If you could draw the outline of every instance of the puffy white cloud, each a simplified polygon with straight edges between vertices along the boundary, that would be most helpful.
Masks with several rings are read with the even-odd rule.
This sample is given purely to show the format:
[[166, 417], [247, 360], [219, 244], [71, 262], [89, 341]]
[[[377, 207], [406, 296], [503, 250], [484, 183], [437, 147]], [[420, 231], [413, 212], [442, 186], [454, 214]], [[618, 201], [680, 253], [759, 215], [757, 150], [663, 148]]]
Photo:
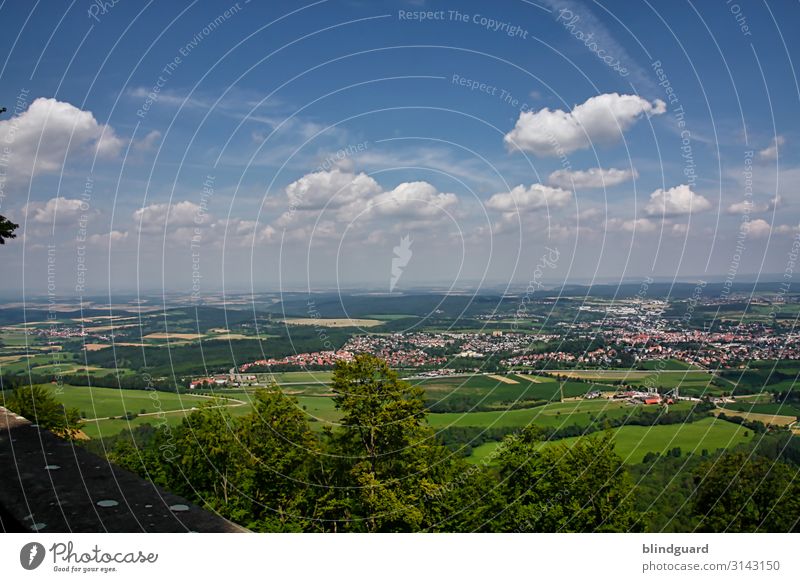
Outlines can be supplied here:
[[586, 170], [573, 171], [562, 169], [551, 173], [548, 179], [549, 183], [556, 186], [567, 189], [575, 188], [580, 189], [611, 187], [638, 177], [638, 173], [634, 170], [629, 169], [625, 170], [613, 168], [604, 169], [602, 168], [590, 168]]
[[404, 182], [387, 191], [371, 177], [363, 173], [355, 173], [338, 166], [328, 170], [317, 171], [306, 175], [287, 186], [285, 194], [289, 208], [271, 224], [275, 230], [285, 229], [288, 236], [312, 236], [319, 238], [326, 236], [341, 236], [341, 224], [357, 224], [356, 229], [368, 228], [367, 224], [384, 219], [395, 219], [394, 227], [401, 227], [407, 230], [429, 227], [435, 222], [447, 219], [447, 213], [454, 212], [458, 205], [459, 200], [456, 194], [439, 192], [434, 186], [424, 181]]
[[0, 141], [7, 144], [11, 152], [11, 161], [8, 173], [11, 178], [29, 178], [35, 174], [60, 171], [69, 153], [81, 153], [103, 157], [113, 157], [118, 155], [124, 143], [109, 126], [98, 123], [91, 112], [82, 110], [68, 103], [49, 98], [38, 98], [32, 102], [27, 110], [10, 119], [0, 121]]
[[144, 233], [151, 233], [164, 232], [165, 229], [187, 228], [202, 225], [212, 218], [204, 207], [190, 201], [182, 201], [175, 203], [155, 203], [138, 209], [133, 213], [132, 218], [138, 231]]
[[96, 141], [96, 150], [99, 157], [113, 158], [119, 154], [125, 144], [125, 140], [117, 136], [114, 131], [109, 125], [103, 126], [100, 135]]
[[609, 219], [606, 223], [606, 229], [614, 231], [639, 232], [652, 232], [658, 229], [658, 224], [655, 222], [647, 218], [642, 218], [626, 220], [613, 218], [615, 219]]
[[592, 97], [582, 104], [577, 105], [569, 112], [545, 108], [536, 112], [526, 111], [521, 113], [514, 128], [503, 138], [509, 149], [521, 149], [542, 156], [557, 156], [587, 148], [595, 141], [610, 142], [620, 139], [622, 133], [632, 127], [642, 115], [660, 115], [666, 111], [666, 104], [658, 99], [652, 102], [635, 95], [621, 95], [615, 92]]
[[666, 190], [660, 189], [653, 192], [648, 203], [645, 207], [645, 213], [650, 216], [661, 216], [668, 217], [685, 215], [705, 211], [711, 209], [712, 205], [710, 201], [701, 195], [694, 193], [688, 185], [680, 185]]
[[651, 220], [646, 218], [640, 218], [623, 222], [622, 226], [623, 230], [646, 232], [652, 232], [658, 229], [658, 224]]
[[752, 238], [765, 238], [771, 233], [771, 227], [769, 223], [762, 219], [756, 219], [742, 223], [742, 229], [746, 231], [748, 236]]
[[128, 231], [123, 231], [113, 230], [104, 234], [94, 234], [88, 237], [88, 242], [93, 245], [100, 246], [109, 246], [117, 243], [121, 243], [127, 240], [129, 235]]
[[213, 237], [221, 242], [224, 239], [226, 246], [237, 246], [250, 248], [252, 246], [271, 242], [275, 239], [276, 231], [271, 225], [262, 225], [256, 221], [236, 218], [232, 218], [228, 220], [221, 220], [213, 222], [210, 226]]
[[181, 201], [174, 203], [155, 203], [136, 210], [132, 216], [137, 231], [140, 235], [142, 241], [153, 240], [161, 241], [165, 239], [172, 243], [183, 245], [198, 244], [207, 247], [220, 247], [223, 243], [230, 247], [246, 247], [273, 242], [277, 230], [271, 225], [263, 225], [255, 220], [238, 218], [218, 219], [204, 206], [190, 201]]
[[290, 207], [300, 210], [318, 210], [326, 207], [331, 208], [337, 208], [379, 194], [382, 190], [379, 184], [372, 178], [363, 173], [355, 174], [343, 170], [339, 168], [335, 168], [329, 171], [320, 171], [305, 175], [287, 186], [286, 191]]
[[770, 211], [780, 206], [782, 200], [780, 196], [775, 196], [767, 202], [760, 203], [756, 203], [751, 200], [746, 200], [731, 204], [727, 209], [727, 213], [737, 215], [753, 213], [761, 213]]
[[70, 199], [63, 197], [56, 197], [44, 202], [30, 202], [23, 208], [23, 212], [26, 213], [28, 221], [36, 224], [57, 225], [76, 223], [82, 215], [94, 214], [89, 205], [79, 199]]
[[726, 213], [739, 215], [754, 212], [764, 212], [768, 210], [768, 204], [756, 204], [749, 200], [745, 200], [743, 201], [734, 203], [729, 206], [726, 211]]
[[572, 193], [565, 190], [536, 183], [528, 187], [519, 184], [508, 193], [497, 193], [491, 196], [486, 205], [490, 209], [502, 212], [528, 211], [543, 208], [555, 208], [564, 206], [572, 200]]
[[777, 159], [779, 152], [779, 148], [784, 145], [786, 140], [783, 136], [777, 135], [773, 140], [772, 145], [766, 148], [759, 151], [758, 154], [759, 159], [763, 161], [773, 161]]
[[453, 208], [458, 204], [458, 197], [451, 193], [439, 193], [437, 189], [427, 182], [418, 181], [414, 182], [402, 183], [390, 191], [379, 194], [369, 201], [368, 212], [382, 216], [390, 216], [416, 218], [437, 217], [441, 215], [442, 210]]

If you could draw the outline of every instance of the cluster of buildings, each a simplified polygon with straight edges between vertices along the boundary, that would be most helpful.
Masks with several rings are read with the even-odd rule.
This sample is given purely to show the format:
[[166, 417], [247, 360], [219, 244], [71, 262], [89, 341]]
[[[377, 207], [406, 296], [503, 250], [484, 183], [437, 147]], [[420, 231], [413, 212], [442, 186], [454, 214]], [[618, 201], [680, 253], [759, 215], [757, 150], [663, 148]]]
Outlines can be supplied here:
[[759, 323], [747, 323], [727, 326], [713, 331], [708, 330], [667, 328], [660, 326], [633, 325], [627, 322], [622, 323], [612, 321], [606, 322], [603, 329], [585, 337], [601, 337], [617, 346], [622, 351], [634, 355], [637, 359], [652, 360], [671, 358], [706, 367], [734, 367], [745, 361], [775, 359], [800, 359], [800, 333], [772, 328]]
[[58, 338], [63, 339], [78, 337], [87, 337], [90, 333], [83, 326], [70, 326], [50, 325], [41, 327], [29, 327], [25, 328], [26, 334], [33, 336], [42, 337], [50, 339]]
[[615, 399], [623, 399], [633, 404], [651, 405], [666, 404], [673, 404], [677, 397], [670, 395], [661, 395], [656, 392], [648, 392], [632, 390], [615, 393], [613, 397]]
[[398, 368], [433, 368], [444, 365], [453, 358], [480, 358], [499, 353], [525, 353], [533, 343], [551, 341], [560, 336], [554, 335], [538, 335], [493, 331], [468, 333], [434, 332], [412, 332], [388, 334], [362, 335], [351, 337], [340, 350], [303, 353], [277, 358], [262, 359], [239, 366], [239, 371], [244, 372], [254, 367], [292, 366], [300, 368], [333, 366], [339, 360], [349, 361], [358, 353], [370, 353], [387, 361], [390, 366]]
[[[733, 325], [711, 331], [682, 327], [677, 321], [670, 325], [662, 319], [623, 316], [598, 322], [578, 322], [560, 325], [565, 328], [563, 334], [530, 334], [498, 331], [486, 332], [411, 332], [354, 336], [339, 350], [295, 354], [286, 357], [265, 359], [241, 365], [238, 371], [243, 372], [254, 366], [264, 367], [287, 366], [300, 368], [333, 366], [339, 360], [351, 360], [357, 353], [371, 353], [386, 360], [394, 368], [438, 368], [457, 358], [478, 359], [498, 354], [506, 355], [499, 364], [510, 367], [588, 367], [617, 366], [629, 361], [675, 359], [705, 367], [734, 367], [745, 361], [773, 359], [800, 359], [800, 333], [773, 329], [758, 323]], [[560, 347], [565, 340], [604, 340], [605, 346], [586, 351]]]
[[279, 358], [274, 358], [262, 359], [240, 365], [238, 368], [239, 372], [243, 373], [254, 367], [294, 366], [300, 368], [324, 366], [333, 366], [337, 361], [342, 360], [349, 361], [353, 359], [354, 353], [345, 349], [294, 354]]
[[525, 353], [507, 358], [502, 360], [500, 364], [511, 367], [522, 366], [542, 367], [542, 364], [548, 365], [553, 364], [568, 364], [576, 367], [585, 366], [593, 367], [600, 366], [612, 366], [621, 362], [617, 350], [610, 348], [599, 348], [590, 352], [580, 353], [565, 351], [551, 351], [539, 353]]
[[459, 342], [462, 352], [476, 353], [484, 356], [499, 353], [522, 353], [530, 351], [532, 344], [557, 340], [560, 336], [552, 334], [529, 334], [512, 332], [494, 331], [487, 333], [459, 333], [451, 334], [453, 338]]
[[220, 374], [212, 376], [196, 378], [191, 380], [188, 387], [191, 389], [218, 387], [224, 387], [229, 385], [230, 381], [230, 376], [227, 374]]

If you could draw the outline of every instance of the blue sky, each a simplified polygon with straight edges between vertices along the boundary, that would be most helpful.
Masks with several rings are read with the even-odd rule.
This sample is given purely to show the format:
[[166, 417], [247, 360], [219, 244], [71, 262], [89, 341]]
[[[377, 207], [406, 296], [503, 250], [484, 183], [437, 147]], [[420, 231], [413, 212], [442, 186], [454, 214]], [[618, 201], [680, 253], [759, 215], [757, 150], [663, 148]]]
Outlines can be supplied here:
[[557, 248], [559, 260], [545, 275], [549, 282], [634, 279], [655, 276], [682, 279], [784, 274], [800, 218], [798, 141], [797, 29], [800, 11], [794, 3], [506, 1], [496, 2], [379, 1], [275, 2], [97, 3], [3, 2], [0, 103], [9, 109], [0, 122], [0, 143], [9, 149], [3, 165], [1, 213], [20, 223], [24, 235], [1, 249], [8, 269], [21, 274], [0, 283], [7, 294], [45, 292], [49, 273], [60, 296], [133, 289], [196, 292], [366, 286], [387, 291], [394, 249], [406, 235], [413, 241], [398, 292], [420, 285], [465, 287], [529, 283], [542, 255]]

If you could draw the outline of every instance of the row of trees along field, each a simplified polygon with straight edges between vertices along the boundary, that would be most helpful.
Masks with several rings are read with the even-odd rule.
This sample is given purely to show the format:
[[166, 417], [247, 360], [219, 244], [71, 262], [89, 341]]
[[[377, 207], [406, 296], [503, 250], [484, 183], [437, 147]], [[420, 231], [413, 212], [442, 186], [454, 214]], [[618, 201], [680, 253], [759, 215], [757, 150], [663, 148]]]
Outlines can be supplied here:
[[[108, 459], [255, 531], [357, 532], [455, 531], [614, 532], [672, 529], [716, 531], [796, 531], [800, 514], [800, 487], [796, 466], [755, 453], [720, 453], [690, 460], [668, 458], [633, 471], [637, 486], [615, 449], [611, 430], [579, 439], [574, 445], [542, 445], [548, 434], [533, 426], [507, 437], [484, 463], [470, 464], [443, 445], [427, 423], [422, 389], [402, 382], [386, 363], [368, 354], [336, 366], [332, 382], [335, 405], [343, 415], [338, 427], [313, 433], [295, 400], [276, 389], [255, 392], [252, 413], [236, 418], [213, 402], [189, 414], [178, 427], [146, 425], [89, 447], [107, 451]], [[23, 387], [16, 389], [9, 403], [32, 415], [43, 412], [42, 400], [34, 404]], [[65, 434], [61, 418], [75, 412], [54, 408], [55, 427]]]

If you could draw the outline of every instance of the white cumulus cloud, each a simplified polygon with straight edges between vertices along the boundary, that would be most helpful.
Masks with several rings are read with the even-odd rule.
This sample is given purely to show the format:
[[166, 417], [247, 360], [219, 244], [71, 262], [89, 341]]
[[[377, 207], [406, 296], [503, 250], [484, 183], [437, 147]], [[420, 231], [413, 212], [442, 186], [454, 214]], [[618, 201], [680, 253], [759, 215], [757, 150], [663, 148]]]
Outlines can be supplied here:
[[592, 97], [583, 103], [575, 106], [571, 111], [555, 110], [545, 108], [535, 112], [527, 111], [521, 113], [514, 128], [505, 136], [504, 141], [509, 149], [520, 149], [541, 156], [556, 156], [587, 148], [595, 141], [606, 142], [616, 141], [644, 115], [660, 115], [666, 111], [666, 104], [658, 99], [651, 102], [637, 95], [621, 95], [616, 92]]
[[286, 200], [289, 208], [274, 221], [272, 227], [277, 230], [286, 229], [291, 236], [306, 233], [313, 224], [315, 238], [323, 232], [335, 235], [342, 230], [336, 225], [357, 223], [361, 226], [373, 221], [395, 219], [394, 227], [402, 226], [407, 229], [420, 228], [445, 219], [458, 206], [459, 198], [455, 194], [439, 192], [435, 186], [424, 181], [404, 182], [388, 191], [374, 179], [363, 172], [355, 173], [340, 166], [331, 169], [309, 173], [290, 184], [285, 188]]
[[745, 222], [741, 225], [746, 232], [748, 236], [752, 238], [765, 238], [771, 233], [771, 225], [766, 221], [762, 219], [757, 219]]
[[613, 218], [606, 221], [606, 229], [614, 231], [637, 232], [654, 232], [658, 227], [657, 223], [647, 218], [642, 218], [626, 220]]
[[129, 235], [128, 231], [111, 230], [110, 232], [103, 234], [94, 234], [88, 237], [88, 240], [90, 244], [102, 247], [111, 245], [117, 243], [121, 243], [127, 240]]
[[537, 183], [529, 186], [519, 185], [513, 188], [510, 192], [498, 193], [491, 196], [486, 205], [490, 209], [502, 212], [510, 212], [534, 210], [542, 208], [552, 208], [561, 207], [569, 203], [572, 199], [572, 193], [566, 190]]
[[775, 196], [767, 202], [759, 203], [754, 202], [751, 200], [746, 200], [731, 204], [727, 209], [727, 213], [737, 215], [753, 213], [761, 213], [773, 210], [781, 204], [781, 196]]
[[585, 189], [611, 187], [638, 177], [638, 173], [634, 170], [630, 169], [624, 170], [613, 168], [604, 169], [602, 168], [588, 168], [590, 169], [574, 171], [563, 169], [555, 171], [549, 175], [548, 182], [552, 185], [567, 189]]
[[11, 160], [8, 173], [11, 178], [29, 178], [37, 174], [61, 171], [69, 153], [79, 153], [92, 156], [96, 154], [101, 157], [116, 157], [125, 143], [117, 136], [112, 127], [98, 123], [91, 112], [82, 110], [69, 103], [50, 98], [38, 98], [32, 102], [27, 110], [10, 119], [0, 121], [0, 142], [7, 144], [11, 153]]
[[645, 213], [650, 216], [658, 216], [671, 217], [691, 214], [705, 211], [711, 209], [712, 205], [710, 201], [701, 195], [694, 193], [688, 185], [679, 185], [666, 190], [660, 189], [653, 192], [650, 196], [650, 200], [645, 207]]
[[331, 208], [337, 208], [376, 195], [382, 191], [380, 185], [371, 177], [363, 173], [356, 174], [337, 168], [327, 171], [319, 171], [305, 175], [287, 186], [286, 191], [290, 206], [298, 210], [318, 210], [326, 207]]
[[26, 214], [29, 221], [37, 224], [60, 225], [76, 223], [82, 215], [89, 215], [91, 211], [90, 206], [79, 199], [71, 199], [59, 196], [44, 202], [30, 202], [22, 209]]
[[211, 217], [204, 208], [192, 201], [182, 201], [175, 203], [154, 203], [136, 210], [132, 217], [136, 227], [141, 233], [153, 233], [164, 232], [165, 228], [187, 228], [202, 225]]
[[369, 211], [376, 215], [387, 216], [421, 218], [439, 216], [443, 210], [454, 207], [458, 202], [457, 195], [450, 193], [441, 193], [432, 185], [426, 182], [419, 181], [400, 184], [392, 190], [378, 195], [371, 199], [369, 203]]

